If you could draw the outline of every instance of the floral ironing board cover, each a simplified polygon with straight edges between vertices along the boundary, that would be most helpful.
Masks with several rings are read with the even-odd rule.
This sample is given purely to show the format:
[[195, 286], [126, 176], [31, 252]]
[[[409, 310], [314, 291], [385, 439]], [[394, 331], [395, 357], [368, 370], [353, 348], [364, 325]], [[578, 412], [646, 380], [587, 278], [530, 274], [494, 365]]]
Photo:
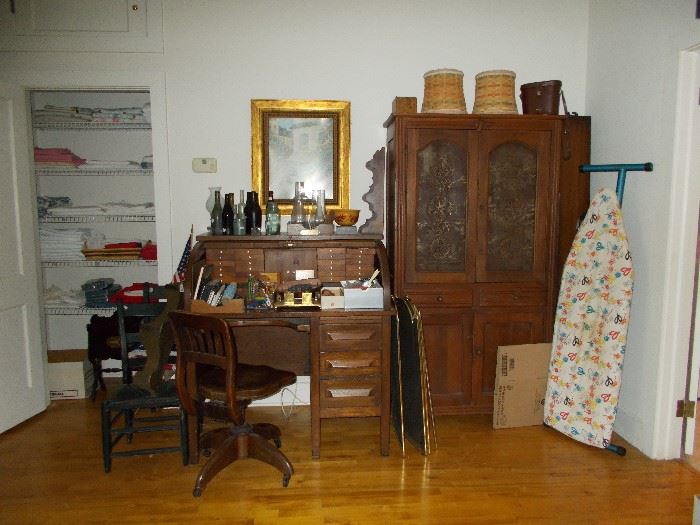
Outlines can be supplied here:
[[558, 301], [545, 402], [544, 423], [578, 441], [605, 449], [610, 441], [618, 402], [633, 286], [632, 263], [618, 200], [614, 191], [603, 188], [596, 194], [576, 235], [564, 267]]

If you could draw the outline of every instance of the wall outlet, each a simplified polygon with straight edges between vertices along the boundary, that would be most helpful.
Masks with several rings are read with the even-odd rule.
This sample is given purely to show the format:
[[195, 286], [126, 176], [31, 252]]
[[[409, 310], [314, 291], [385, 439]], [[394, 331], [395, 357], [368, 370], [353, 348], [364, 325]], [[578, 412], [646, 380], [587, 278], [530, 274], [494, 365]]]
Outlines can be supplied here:
[[192, 170], [196, 173], [217, 173], [217, 158], [192, 158]]

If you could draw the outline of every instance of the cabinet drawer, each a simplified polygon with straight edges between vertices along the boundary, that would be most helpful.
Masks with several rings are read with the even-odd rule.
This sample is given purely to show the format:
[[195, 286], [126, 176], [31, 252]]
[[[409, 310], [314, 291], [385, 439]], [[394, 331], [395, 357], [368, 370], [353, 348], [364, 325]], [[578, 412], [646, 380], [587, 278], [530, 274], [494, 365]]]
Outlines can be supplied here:
[[319, 261], [324, 260], [341, 260], [344, 266], [346, 254], [346, 248], [319, 248], [317, 251], [317, 258]]
[[540, 290], [527, 289], [495, 290], [490, 290], [480, 290], [478, 294], [478, 306], [536, 306], [544, 304], [545, 296], [544, 292]]
[[381, 383], [379, 378], [373, 377], [365, 377], [367, 378], [347, 379], [322, 379], [320, 382], [320, 409], [338, 408], [379, 407], [381, 402]]
[[358, 322], [353, 324], [347, 323], [337, 323], [327, 324], [321, 323], [320, 332], [320, 349], [322, 352], [331, 351], [351, 351], [374, 350], [378, 351], [381, 347], [382, 337], [382, 327], [381, 323], [368, 322], [366, 323]]
[[345, 263], [345, 258], [341, 259], [319, 259], [317, 263], [318, 267], [318, 278], [323, 282], [335, 282], [347, 279], [346, 278]]
[[431, 293], [407, 293], [407, 296], [414, 301], [417, 306], [470, 306], [473, 302], [473, 293], [471, 288], [456, 292], [444, 292], [438, 291]]
[[322, 352], [320, 358], [320, 374], [322, 377], [327, 376], [342, 376], [375, 375], [381, 373], [381, 355], [378, 349], [371, 351], [346, 351]]

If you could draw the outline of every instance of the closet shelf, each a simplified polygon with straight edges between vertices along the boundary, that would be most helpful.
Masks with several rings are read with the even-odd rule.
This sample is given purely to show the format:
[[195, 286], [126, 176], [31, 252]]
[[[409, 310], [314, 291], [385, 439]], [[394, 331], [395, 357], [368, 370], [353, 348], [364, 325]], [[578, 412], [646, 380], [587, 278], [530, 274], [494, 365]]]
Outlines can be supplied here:
[[38, 176], [140, 176], [153, 176], [153, 169], [80, 169], [58, 168], [36, 168], [34, 173]]
[[119, 130], [132, 129], [151, 130], [151, 123], [139, 122], [92, 122], [68, 121], [66, 122], [39, 122], [33, 124], [33, 128], [39, 130], [63, 130], [67, 129], [84, 130]]
[[87, 267], [122, 267], [157, 266], [157, 260], [129, 259], [124, 260], [42, 260], [41, 263], [42, 267], [47, 268]]
[[38, 221], [41, 223], [72, 223], [88, 223], [127, 222], [155, 222], [155, 215], [95, 215], [91, 216], [79, 215], [77, 216], [43, 217]]
[[44, 310], [46, 315], [98, 315], [108, 317], [112, 315], [116, 311], [116, 307], [92, 308], [84, 306], [73, 306], [67, 305], [63, 306], [51, 305], [45, 305]]

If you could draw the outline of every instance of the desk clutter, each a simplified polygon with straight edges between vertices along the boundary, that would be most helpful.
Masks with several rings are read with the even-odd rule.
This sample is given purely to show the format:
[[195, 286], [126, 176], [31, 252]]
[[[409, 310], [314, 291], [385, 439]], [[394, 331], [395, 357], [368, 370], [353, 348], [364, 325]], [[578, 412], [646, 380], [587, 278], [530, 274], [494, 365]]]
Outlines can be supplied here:
[[336, 282], [323, 282], [315, 276], [315, 270], [295, 270], [293, 280], [283, 280], [279, 272], [261, 272], [255, 276], [251, 275], [242, 283], [228, 282], [212, 275], [214, 271], [214, 265], [205, 265], [200, 268], [193, 294], [192, 311], [204, 313], [241, 313], [247, 310], [322, 310], [345, 309], [383, 309], [384, 290], [376, 280], [380, 270], [375, 270], [373, 274], [365, 279], [344, 280]]

